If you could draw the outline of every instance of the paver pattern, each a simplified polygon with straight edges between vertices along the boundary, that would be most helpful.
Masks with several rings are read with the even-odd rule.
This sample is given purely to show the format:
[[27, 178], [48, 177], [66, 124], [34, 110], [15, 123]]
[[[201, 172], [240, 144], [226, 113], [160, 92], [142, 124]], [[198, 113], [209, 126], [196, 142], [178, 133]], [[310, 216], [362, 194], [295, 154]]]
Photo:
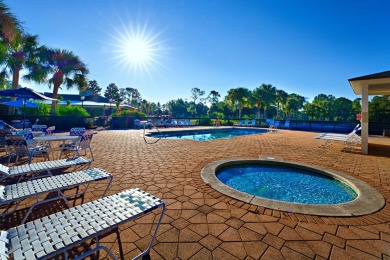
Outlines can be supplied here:
[[[93, 137], [92, 144], [95, 160], [91, 167], [100, 167], [113, 174], [114, 180], [107, 196], [129, 188], [140, 188], [164, 200], [167, 205], [167, 210], [154, 245], [149, 256], [153, 259], [390, 259], [390, 208], [388, 204], [390, 197], [390, 138], [370, 137], [370, 155], [361, 155], [358, 151], [352, 152], [343, 151], [342, 146], [335, 144], [328, 148], [320, 148], [324, 141], [313, 139], [318, 133], [284, 130], [275, 134], [265, 134], [202, 142], [187, 140], [172, 140], [162, 139], [154, 144], [147, 144], [140, 136], [142, 130], [114, 130], [100, 132]], [[214, 190], [205, 184], [200, 177], [200, 171], [204, 165], [215, 160], [230, 158], [257, 158], [264, 156], [281, 156], [284, 160], [324, 167], [348, 174], [365, 181], [377, 189], [386, 199], [386, 206], [381, 210], [371, 215], [355, 217], [328, 217], [298, 214], [291, 212], [283, 212], [247, 204], [228, 197]], [[157, 213], [152, 213], [120, 227], [120, 239], [125, 259], [131, 259], [147, 246], [157, 220]], [[7, 229], [20, 223], [24, 211], [23, 207], [15, 213], [0, 219], [0, 229]], [[65, 205], [55, 202], [34, 210], [30, 220], [64, 209]], [[118, 237], [112, 233], [100, 241], [106, 245], [119, 257]], [[103, 193], [104, 185], [96, 184], [84, 198], [84, 202], [99, 198]], [[75, 205], [80, 204], [82, 200], [74, 200]], [[101, 253], [99, 257], [106, 260], [105, 254]], [[3, 152], [2, 163], [6, 160]], [[82, 247], [74, 250], [81, 251]]]

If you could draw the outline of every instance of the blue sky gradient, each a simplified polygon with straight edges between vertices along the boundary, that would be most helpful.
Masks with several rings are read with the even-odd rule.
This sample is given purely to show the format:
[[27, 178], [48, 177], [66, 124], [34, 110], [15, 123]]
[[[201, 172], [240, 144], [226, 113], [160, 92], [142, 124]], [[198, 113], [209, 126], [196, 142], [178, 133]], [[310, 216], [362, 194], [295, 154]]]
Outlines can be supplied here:
[[[208, 93], [212, 90], [218, 91], [223, 98], [231, 88], [244, 87], [252, 90], [263, 83], [271, 84], [290, 93], [296, 93], [311, 99], [321, 93], [352, 99], [358, 98], [353, 92], [347, 79], [388, 70], [390, 58], [390, 20], [388, 16], [390, 1], [333, 1], [247, 0], [243, 1], [223, 0], [142, 0], [138, 1], [68, 0], [57, 0], [15, 1], [4, 1], [24, 24], [29, 33], [39, 35], [40, 43], [50, 47], [66, 49], [74, 52], [87, 65], [90, 72], [88, 80], [96, 80], [103, 89], [113, 82], [120, 88], [132, 87], [138, 89], [145, 100], [164, 103], [172, 99], [190, 98], [190, 89], [196, 87]], [[129, 60], [121, 57], [123, 46], [119, 40], [138, 28], [153, 41], [153, 61], [145, 67], [131, 66]], [[36, 85], [21, 81], [21, 85], [31, 87], [41, 92], [50, 91], [46, 84]], [[69, 90], [62, 89], [59, 93], [78, 93], [76, 88]]]

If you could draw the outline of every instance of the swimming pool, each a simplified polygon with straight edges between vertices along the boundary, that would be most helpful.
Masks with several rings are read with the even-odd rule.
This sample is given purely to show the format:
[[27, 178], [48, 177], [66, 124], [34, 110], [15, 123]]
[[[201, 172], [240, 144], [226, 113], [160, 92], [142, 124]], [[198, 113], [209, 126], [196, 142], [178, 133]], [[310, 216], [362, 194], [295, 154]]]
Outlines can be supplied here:
[[[268, 156], [264, 159], [248, 159], [236, 158], [214, 161], [204, 166], [201, 171], [201, 177], [210, 187], [232, 198], [257, 206], [284, 211], [290, 213], [299, 213], [324, 216], [358, 216], [370, 214], [383, 208], [385, 204], [385, 199], [377, 190], [365, 182], [344, 173], [309, 165], [287, 162]], [[265, 173], [259, 174], [261, 167]], [[232, 179], [237, 184], [231, 183]], [[313, 180], [318, 177], [321, 180]]]
[[206, 141], [218, 139], [222, 139], [231, 138], [239, 136], [258, 134], [262, 134], [268, 131], [264, 129], [249, 129], [227, 128], [224, 129], [213, 129], [195, 130], [173, 131], [168, 131], [161, 133], [148, 133], [147, 136], [155, 138], [176, 139], [187, 140]]

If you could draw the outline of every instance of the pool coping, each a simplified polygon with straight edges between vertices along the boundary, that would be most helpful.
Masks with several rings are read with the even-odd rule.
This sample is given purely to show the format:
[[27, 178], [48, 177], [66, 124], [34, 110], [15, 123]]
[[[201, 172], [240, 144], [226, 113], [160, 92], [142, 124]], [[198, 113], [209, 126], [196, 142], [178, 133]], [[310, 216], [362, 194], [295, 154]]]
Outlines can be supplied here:
[[[299, 163], [284, 161], [279, 158], [261, 156], [260, 159], [236, 158], [231, 158], [212, 162], [204, 166], [201, 171], [201, 176], [204, 182], [211, 186], [214, 189], [230, 197], [247, 203], [263, 207], [274, 209], [291, 213], [298, 213], [323, 216], [361, 216], [371, 214], [380, 210], [385, 206], [385, 198], [375, 188], [363, 181], [341, 172], [336, 171], [317, 166]], [[295, 168], [301, 169], [305, 169], [336, 178], [346, 183], [350, 186], [357, 192], [358, 196], [355, 200], [349, 202], [331, 205], [323, 204], [305, 204], [286, 202], [263, 198], [248, 194], [234, 189], [222, 183], [215, 175], [216, 171], [227, 166], [240, 164], [240, 162], [271, 165], [284, 165]]]

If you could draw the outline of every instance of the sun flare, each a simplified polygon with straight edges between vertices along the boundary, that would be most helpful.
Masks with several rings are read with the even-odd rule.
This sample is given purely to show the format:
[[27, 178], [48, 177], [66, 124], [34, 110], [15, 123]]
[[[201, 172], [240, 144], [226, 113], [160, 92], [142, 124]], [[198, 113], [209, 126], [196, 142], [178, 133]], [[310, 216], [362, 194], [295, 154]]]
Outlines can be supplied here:
[[127, 56], [132, 62], [137, 63], [141, 63], [150, 59], [153, 55], [153, 51], [152, 49], [147, 42], [142, 39], [130, 39], [126, 45], [124, 46], [125, 50], [124, 50]]
[[151, 71], [161, 64], [159, 60], [161, 60], [163, 51], [163, 42], [157, 39], [159, 35], [147, 29], [146, 23], [144, 26], [139, 25], [137, 26], [131, 25], [126, 27], [123, 23], [121, 29], [115, 28], [117, 33], [114, 37], [114, 44], [115, 60], [119, 61], [119, 65], [123, 68], [127, 68], [129, 72], [136, 74], [139, 72], [145, 72], [151, 77]]

